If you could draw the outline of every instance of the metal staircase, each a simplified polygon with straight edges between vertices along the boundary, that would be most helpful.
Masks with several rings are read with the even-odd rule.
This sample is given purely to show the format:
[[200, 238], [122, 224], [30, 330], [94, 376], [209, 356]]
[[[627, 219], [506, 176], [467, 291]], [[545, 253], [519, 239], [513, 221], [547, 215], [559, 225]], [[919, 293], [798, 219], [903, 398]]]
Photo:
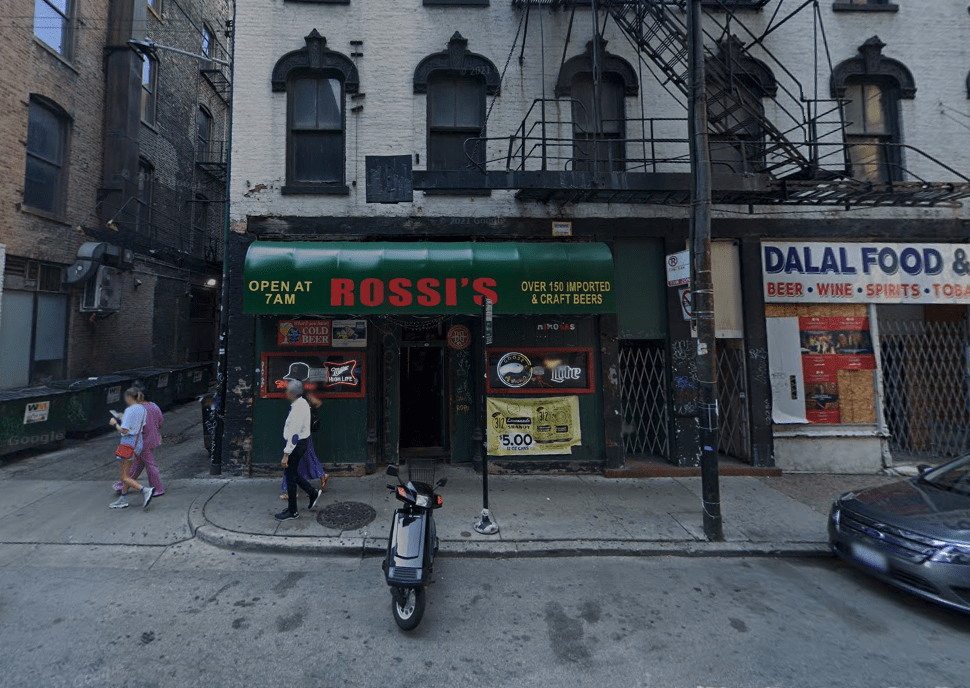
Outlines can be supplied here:
[[[754, 205], [958, 207], [970, 194], [970, 177], [927, 153], [905, 143], [880, 143], [887, 168], [884, 182], [853, 178], [852, 145], [846, 138], [843, 101], [828, 97], [828, 86], [817, 74], [833, 70], [817, 3], [796, 1], [789, 12], [781, 0], [763, 14], [754, 31], [744, 14], [764, 6], [767, 0], [704, 0], [703, 26], [714, 203], [730, 205]], [[623, 126], [606, 135], [596, 124], [606, 121], [599, 114], [579, 119], [569, 113], [586, 108], [579, 99], [558, 93], [554, 99], [537, 95], [516, 129], [503, 135], [470, 137], [463, 145], [469, 162], [464, 170], [414, 171], [413, 189], [439, 191], [466, 189], [515, 190], [518, 200], [567, 203], [631, 203], [684, 205], [690, 203], [690, 161], [687, 117], [649, 117], [643, 105], [639, 118], [624, 114]], [[509, 58], [510, 62], [522, 33], [521, 64], [528, 40], [539, 40], [538, 48], [548, 54], [543, 32], [529, 34], [529, 13], [534, 6], [551, 12], [570, 11], [560, 71], [570, 53], [573, 19], [578, 9], [592, 12], [594, 39], [587, 44], [594, 66], [606, 57], [604, 30], [611, 21], [637, 54], [643, 76], [648, 71], [687, 113], [688, 86], [686, 0], [512, 0], [512, 6], [523, 12]], [[799, 13], [812, 13], [815, 32], [815, 66], [807, 86], [766, 46], [780, 29], [791, 30]], [[593, 73], [593, 102], [599, 76]]]
[[[761, 44], [760, 37], [751, 34], [728, 6], [722, 3], [717, 12], [705, 11], [705, 43], [710, 132], [719, 141], [735, 140], [736, 145], [749, 144], [752, 137], [761, 141], [742, 157], [747, 169], [738, 171], [766, 173], [774, 178], [816, 179], [821, 173], [829, 178], [844, 173], [845, 161], [842, 155], [832, 161], [827, 175], [822, 171], [818, 145], [820, 138], [841, 141], [843, 128], [838, 100], [810, 100], [798, 80]], [[606, 10], [642, 56], [649, 58], [665, 78], [662, 85], [673, 86], [678, 94], [686, 98], [688, 94], [686, 9], [684, 0], [599, 0], [599, 6]], [[774, 84], [771, 93], [753, 83], [752, 64], [783, 72], [788, 85]], [[761, 103], [766, 96], [775, 99], [777, 122], [766, 116]], [[731, 31], [741, 31], [750, 41], [747, 45]], [[751, 45], [758, 45], [760, 55], [752, 55]]]

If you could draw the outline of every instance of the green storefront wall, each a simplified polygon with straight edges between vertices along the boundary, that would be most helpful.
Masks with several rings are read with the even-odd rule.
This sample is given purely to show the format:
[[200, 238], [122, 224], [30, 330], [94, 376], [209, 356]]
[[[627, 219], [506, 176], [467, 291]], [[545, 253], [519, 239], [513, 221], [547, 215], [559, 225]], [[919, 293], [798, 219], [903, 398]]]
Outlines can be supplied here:
[[650, 238], [625, 238], [616, 240], [613, 246], [618, 334], [620, 339], [664, 339], [667, 335], [667, 293], [663, 240]]
[[[353, 399], [341, 398], [337, 399], [322, 399], [323, 405], [320, 410], [320, 429], [314, 436], [314, 448], [324, 464], [340, 464], [363, 463], [366, 457], [367, 443], [367, 398]], [[289, 409], [289, 403], [284, 399], [261, 399], [258, 388], [255, 392], [253, 415], [252, 450], [252, 460], [254, 464], [277, 464], [281, 461], [284, 444], [282, 432]], [[277, 345], [278, 322], [276, 318], [258, 318], [256, 326], [256, 361], [260, 359], [261, 353], [285, 350]]]

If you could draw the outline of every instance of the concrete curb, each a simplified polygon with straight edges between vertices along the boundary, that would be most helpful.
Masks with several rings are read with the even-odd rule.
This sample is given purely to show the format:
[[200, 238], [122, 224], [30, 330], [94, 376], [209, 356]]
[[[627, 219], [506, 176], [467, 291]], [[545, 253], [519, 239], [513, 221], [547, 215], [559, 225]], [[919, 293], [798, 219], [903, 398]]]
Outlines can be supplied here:
[[[441, 540], [439, 556], [446, 557], [491, 558], [515, 558], [615, 556], [766, 557], [832, 557], [827, 543], [821, 542], [788, 543], [780, 542], [631, 541], [627, 540], [530, 541], [494, 541]], [[351, 537], [337, 538], [302, 536], [290, 537], [261, 535], [228, 531], [207, 522], [193, 529], [197, 538], [216, 547], [234, 550], [281, 554], [361, 556], [384, 554], [387, 539], [371, 537]]]

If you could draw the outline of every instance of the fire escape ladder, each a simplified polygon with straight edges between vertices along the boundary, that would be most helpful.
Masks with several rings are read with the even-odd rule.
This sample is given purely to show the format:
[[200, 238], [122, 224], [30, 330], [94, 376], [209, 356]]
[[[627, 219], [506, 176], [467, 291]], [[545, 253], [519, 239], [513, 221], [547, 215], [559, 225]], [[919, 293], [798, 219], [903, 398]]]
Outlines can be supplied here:
[[[775, 99], [778, 89], [777, 82], [768, 87], [754, 83], [748, 73], [750, 64], [765, 64], [752, 55], [741, 41], [730, 33], [732, 25], [743, 28], [738, 18], [732, 15], [729, 20], [718, 18], [706, 11], [705, 20], [720, 30], [720, 37], [707, 30], [705, 43], [710, 132], [716, 145], [724, 151], [731, 147], [740, 150], [733, 172], [769, 174], [773, 178], [809, 179], [816, 176], [817, 162], [805, 154], [813, 148], [811, 138], [819, 127], [809, 120], [800, 96], [783, 90], [780, 96], [789, 96], [786, 104], [777, 103], [775, 107], [791, 120], [783, 129], [765, 115], [762, 102], [765, 97]], [[689, 91], [687, 68], [687, 28], [682, 3], [659, 0], [600, 0], [615, 22], [642, 54], [649, 58], [685, 98]], [[841, 123], [832, 122], [827, 128], [841, 130]], [[797, 142], [790, 139], [791, 134], [797, 134], [803, 139]]]

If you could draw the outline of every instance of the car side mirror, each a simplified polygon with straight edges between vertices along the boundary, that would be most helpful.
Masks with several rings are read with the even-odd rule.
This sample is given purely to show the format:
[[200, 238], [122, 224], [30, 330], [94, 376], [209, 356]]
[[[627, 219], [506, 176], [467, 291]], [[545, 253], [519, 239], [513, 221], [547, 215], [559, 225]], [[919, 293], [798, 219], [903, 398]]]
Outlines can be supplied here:
[[442, 487], [446, 486], [447, 482], [447, 478], [440, 478], [437, 482], [435, 486], [436, 489]]
[[388, 465], [386, 470], [386, 474], [390, 476], [397, 477], [399, 476], [399, 467], [396, 465]]
[[919, 475], [923, 475], [933, 467], [928, 464], [920, 464], [916, 466]]

